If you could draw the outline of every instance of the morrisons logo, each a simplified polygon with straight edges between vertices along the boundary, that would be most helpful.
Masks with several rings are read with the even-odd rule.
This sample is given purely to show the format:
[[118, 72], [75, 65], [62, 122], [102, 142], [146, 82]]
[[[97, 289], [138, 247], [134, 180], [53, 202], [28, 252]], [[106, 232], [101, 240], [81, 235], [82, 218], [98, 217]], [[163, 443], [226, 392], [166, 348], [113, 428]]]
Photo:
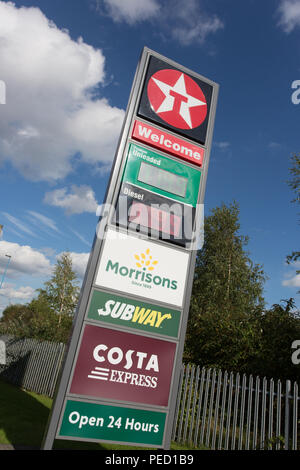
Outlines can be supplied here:
[[159, 286], [169, 289], [176, 290], [177, 288], [177, 280], [172, 280], [166, 277], [162, 277], [158, 275], [153, 275], [153, 273], [146, 270], [153, 266], [146, 267], [139, 263], [142, 266], [141, 269], [130, 268], [126, 266], [120, 266], [118, 262], [114, 262], [109, 259], [106, 266], [106, 271], [108, 272], [113, 271], [117, 275], [130, 278], [135, 284], [144, 283], [141, 285], [145, 286], [152, 287], [152, 285]]

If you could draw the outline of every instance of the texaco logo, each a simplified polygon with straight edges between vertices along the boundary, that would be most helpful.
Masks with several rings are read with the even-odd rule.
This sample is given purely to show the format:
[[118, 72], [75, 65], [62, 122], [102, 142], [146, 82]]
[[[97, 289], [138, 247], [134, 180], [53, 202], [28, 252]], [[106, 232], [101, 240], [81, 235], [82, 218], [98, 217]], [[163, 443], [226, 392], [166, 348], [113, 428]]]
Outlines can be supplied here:
[[147, 94], [152, 110], [163, 120], [169, 124], [179, 129], [193, 129], [202, 124], [206, 117], [207, 113], [207, 104], [206, 99], [200, 87], [192, 78], [180, 71], [171, 69], [162, 69], [153, 74], [148, 83]]

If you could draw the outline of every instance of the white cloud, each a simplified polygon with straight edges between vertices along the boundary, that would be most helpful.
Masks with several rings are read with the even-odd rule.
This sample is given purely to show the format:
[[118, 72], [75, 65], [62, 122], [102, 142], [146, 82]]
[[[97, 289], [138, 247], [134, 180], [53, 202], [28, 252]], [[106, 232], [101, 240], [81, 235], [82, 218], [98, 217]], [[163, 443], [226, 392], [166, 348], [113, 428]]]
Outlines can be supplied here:
[[27, 245], [22, 245], [5, 241], [0, 241], [0, 266], [1, 270], [5, 269], [8, 260], [6, 254], [11, 256], [11, 258], [7, 272], [7, 277], [16, 278], [26, 274], [37, 277], [51, 274], [51, 264], [48, 258], [41, 252], [32, 248]]
[[113, 21], [118, 22], [123, 21], [131, 25], [141, 21], [155, 20], [155, 30], [166, 40], [171, 38], [185, 46], [187, 46], [193, 43], [203, 44], [208, 36], [215, 33], [224, 27], [224, 23], [217, 15], [209, 14], [202, 8], [199, 0], [185, 0], [184, 3], [180, 0], [97, 0], [92, 0], [98, 11], [111, 17]]
[[80, 38], [75, 42], [66, 30], [60, 30], [36, 7], [25, 7], [17, 8], [13, 3], [0, 1], [0, 49], [1, 79], [6, 83], [6, 105], [1, 108], [0, 121], [0, 162], [7, 160], [27, 178], [34, 181], [45, 180], [49, 181], [63, 178], [72, 171], [72, 157], [77, 153], [83, 162], [102, 164], [107, 165], [113, 158], [125, 111], [110, 106], [106, 99], [93, 99], [93, 94], [96, 88], [105, 83], [105, 59], [101, 51], [87, 44]]
[[297, 26], [300, 26], [300, 0], [281, 0], [278, 10], [279, 17], [278, 25], [282, 28], [284, 32], [289, 33], [293, 31]]
[[58, 233], [61, 233], [59, 229], [57, 227], [55, 222], [50, 218], [46, 216], [35, 211], [32, 211], [28, 210], [27, 212], [31, 217], [28, 218], [32, 221], [34, 222], [32, 223], [38, 224], [39, 228], [40, 227], [42, 223], [45, 226]]
[[35, 237], [36, 235], [28, 226], [17, 218], [5, 212], [2, 212], [2, 213], [9, 221], [11, 223], [15, 226], [20, 230], [28, 235], [34, 236]]
[[221, 150], [225, 150], [231, 146], [230, 142], [226, 141], [222, 141], [218, 142], [214, 142], [214, 145]]
[[8, 284], [4, 283], [1, 289], [1, 294], [5, 297], [9, 298], [10, 302], [12, 303], [16, 303], [22, 301], [22, 302], [26, 301], [30, 301], [34, 296], [36, 294], [36, 290], [30, 286], [22, 286], [18, 288], [15, 288], [15, 284]]
[[198, 1], [194, 0], [185, 0], [183, 9], [181, 0], [177, 0], [176, 2], [172, 1], [168, 6], [170, 11], [169, 15], [171, 28], [171, 32], [173, 39], [178, 40], [183, 45], [187, 46], [194, 43], [203, 44], [207, 38], [208, 35], [213, 34], [224, 28], [224, 22], [216, 15], [210, 15], [204, 11]]
[[296, 275], [289, 279], [283, 281], [282, 284], [283, 286], [292, 287], [300, 287], [300, 274], [296, 274]]
[[269, 141], [268, 147], [272, 149], [279, 149], [281, 146], [281, 144], [277, 142], [273, 141], [271, 141], [270, 143]]
[[73, 229], [70, 229], [83, 243], [91, 248], [91, 243], [86, 240], [80, 233]]
[[68, 215], [75, 214], [79, 214], [85, 212], [89, 212], [96, 213], [97, 203], [94, 192], [91, 187], [85, 185], [77, 186], [72, 184], [70, 192], [66, 187], [60, 189], [54, 190], [46, 193], [44, 198], [44, 202], [53, 206], [60, 207], [64, 209]]
[[101, 0], [96, 1], [98, 10], [101, 11], [102, 10], [101, 5], [103, 5], [104, 9], [107, 13], [115, 22], [119, 22], [124, 21], [131, 25], [135, 23], [140, 21], [144, 21], [154, 17], [159, 13], [160, 7], [159, 2], [156, 0]]

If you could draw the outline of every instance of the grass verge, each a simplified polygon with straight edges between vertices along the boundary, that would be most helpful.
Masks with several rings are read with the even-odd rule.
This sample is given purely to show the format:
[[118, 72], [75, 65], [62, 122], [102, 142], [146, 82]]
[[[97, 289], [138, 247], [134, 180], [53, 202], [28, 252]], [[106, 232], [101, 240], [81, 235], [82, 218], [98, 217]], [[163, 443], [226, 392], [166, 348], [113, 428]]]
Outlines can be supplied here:
[[[42, 442], [49, 414], [52, 404], [52, 400], [48, 397], [31, 392], [23, 390], [5, 382], [0, 379], [0, 444], [11, 445], [15, 447], [21, 446], [38, 449], [41, 447]], [[145, 450], [144, 447], [123, 446], [110, 444], [56, 440], [53, 449], [86, 450]], [[194, 448], [181, 445], [177, 443], [172, 443], [171, 450], [195, 450]], [[204, 450], [204, 447], [199, 450]]]

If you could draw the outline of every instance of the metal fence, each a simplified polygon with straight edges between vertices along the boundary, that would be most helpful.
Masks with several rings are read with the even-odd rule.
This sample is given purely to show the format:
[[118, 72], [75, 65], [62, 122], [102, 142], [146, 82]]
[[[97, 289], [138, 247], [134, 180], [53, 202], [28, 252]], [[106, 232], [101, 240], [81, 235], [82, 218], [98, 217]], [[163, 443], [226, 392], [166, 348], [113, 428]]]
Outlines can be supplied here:
[[[298, 418], [299, 401], [298, 384], [288, 380], [284, 383], [270, 379], [223, 372], [219, 370], [202, 368], [188, 363], [182, 367], [181, 379], [178, 393], [172, 440], [181, 443], [186, 443], [195, 448], [205, 447], [211, 449], [239, 450], [266, 449], [273, 450], [290, 449], [295, 450], [300, 449], [300, 422]], [[6, 344], [6, 364], [0, 364], [0, 378], [25, 389], [53, 397], [66, 345], [59, 343], [54, 343], [29, 339], [23, 339], [0, 335], [0, 340]]]
[[210, 449], [227, 450], [274, 450], [289, 449], [296, 450], [300, 448], [299, 438], [300, 434], [298, 415], [299, 399], [297, 382], [292, 385], [288, 379], [284, 385], [279, 379], [275, 385], [273, 378], [269, 380], [263, 378], [230, 373], [214, 369], [207, 369], [188, 364], [183, 366], [177, 404], [176, 416], [172, 440], [182, 443], [188, 443], [195, 448], [203, 446]]
[[0, 378], [27, 390], [46, 395], [52, 398], [54, 396], [55, 388], [62, 361], [65, 348], [65, 344], [22, 338], [17, 338], [10, 336], [0, 336], [0, 342], [4, 342], [6, 349], [6, 364], [0, 364]]

